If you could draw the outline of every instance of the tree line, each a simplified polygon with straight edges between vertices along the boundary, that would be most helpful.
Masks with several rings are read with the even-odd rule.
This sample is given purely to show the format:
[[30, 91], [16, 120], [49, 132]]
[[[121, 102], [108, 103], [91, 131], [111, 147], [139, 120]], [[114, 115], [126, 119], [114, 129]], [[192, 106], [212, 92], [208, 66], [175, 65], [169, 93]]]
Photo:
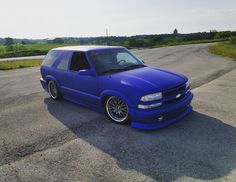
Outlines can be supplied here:
[[0, 39], [0, 43], [4, 44], [6, 47], [6, 51], [11, 51], [24, 50], [24, 46], [21, 45], [30, 44], [42, 43], [45, 44], [60, 44], [65, 43], [72, 44], [89, 45], [93, 44], [102, 45], [119, 45], [128, 47], [132, 48], [133, 47], [152, 47], [164, 45], [179, 44], [186, 42], [190, 43], [196, 41], [228, 40], [231, 38], [236, 36], [236, 31], [221, 31], [211, 30], [208, 32], [204, 32], [184, 34], [179, 33], [175, 28], [172, 34], [148, 35], [143, 35], [129, 36], [131, 37], [125, 36], [113, 36], [105, 37], [107, 36], [97, 37], [76, 38], [70, 37], [72, 38], [61, 38], [47, 39], [37, 40], [19, 39], [15, 39], [8, 37], [4, 39]]

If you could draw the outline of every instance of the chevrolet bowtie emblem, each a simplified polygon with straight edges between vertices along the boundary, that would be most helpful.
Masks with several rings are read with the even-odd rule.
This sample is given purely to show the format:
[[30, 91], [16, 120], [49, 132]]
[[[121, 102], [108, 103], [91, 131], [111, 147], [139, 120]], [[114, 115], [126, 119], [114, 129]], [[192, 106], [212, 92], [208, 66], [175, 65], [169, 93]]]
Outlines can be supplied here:
[[176, 98], [180, 98], [181, 96], [181, 94], [177, 94], [176, 97]]

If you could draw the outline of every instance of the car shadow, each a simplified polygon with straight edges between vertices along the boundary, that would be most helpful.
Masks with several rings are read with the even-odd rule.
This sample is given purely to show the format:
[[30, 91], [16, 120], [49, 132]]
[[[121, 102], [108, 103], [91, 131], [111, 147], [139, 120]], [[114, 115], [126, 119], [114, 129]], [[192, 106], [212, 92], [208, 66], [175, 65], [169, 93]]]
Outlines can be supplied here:
[[131, 169], [150, 177], [155, 180], [166, 181], [172, 181], [185, 176], [197, 179], [209, 180], [221, 178], [229, 174], [236, 166], [236, 128], [223, 122], [220, 120], [195, 111], [177, 123], [163, 129], [152, 131], [146, 131], [134, 129], [126, 125], [118, 125], [113, 123], [106, 119], [103, 115], [71, 103], [64, 101], [54, 101], [49, 98], [45, 98], [44, 102], [48, 109], [49, 113], [68, 128], [81, 139], [116, 159], [119, 167], [125, 170]]

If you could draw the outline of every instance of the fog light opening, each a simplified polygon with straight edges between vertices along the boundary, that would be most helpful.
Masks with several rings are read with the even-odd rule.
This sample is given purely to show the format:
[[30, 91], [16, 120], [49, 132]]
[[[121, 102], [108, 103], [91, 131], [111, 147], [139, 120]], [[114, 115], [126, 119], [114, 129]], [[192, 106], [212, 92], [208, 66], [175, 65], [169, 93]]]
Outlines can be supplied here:
[[160, 122], [164, 120], [164, 117], [159, 117], [158, 120]]

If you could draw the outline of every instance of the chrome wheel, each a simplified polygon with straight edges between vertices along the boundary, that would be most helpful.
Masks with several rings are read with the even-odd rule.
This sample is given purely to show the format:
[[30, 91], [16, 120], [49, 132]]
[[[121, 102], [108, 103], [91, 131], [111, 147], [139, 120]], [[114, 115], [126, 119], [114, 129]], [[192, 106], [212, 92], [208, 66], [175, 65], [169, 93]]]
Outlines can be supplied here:
[[56, 85], [51, 79], [48, 83], [48, 89], [50, 96], [54, 99], [58, 99], [58, 90]]
[[106, 103], [106, 111], [109, 117], [114, 121], [118, 123], [121, 123], [126, 122], [126, 121], [128, 117], [128, 107], [126, 103], [118, 97], [112, 96], [110, 97], [109, 97]]

